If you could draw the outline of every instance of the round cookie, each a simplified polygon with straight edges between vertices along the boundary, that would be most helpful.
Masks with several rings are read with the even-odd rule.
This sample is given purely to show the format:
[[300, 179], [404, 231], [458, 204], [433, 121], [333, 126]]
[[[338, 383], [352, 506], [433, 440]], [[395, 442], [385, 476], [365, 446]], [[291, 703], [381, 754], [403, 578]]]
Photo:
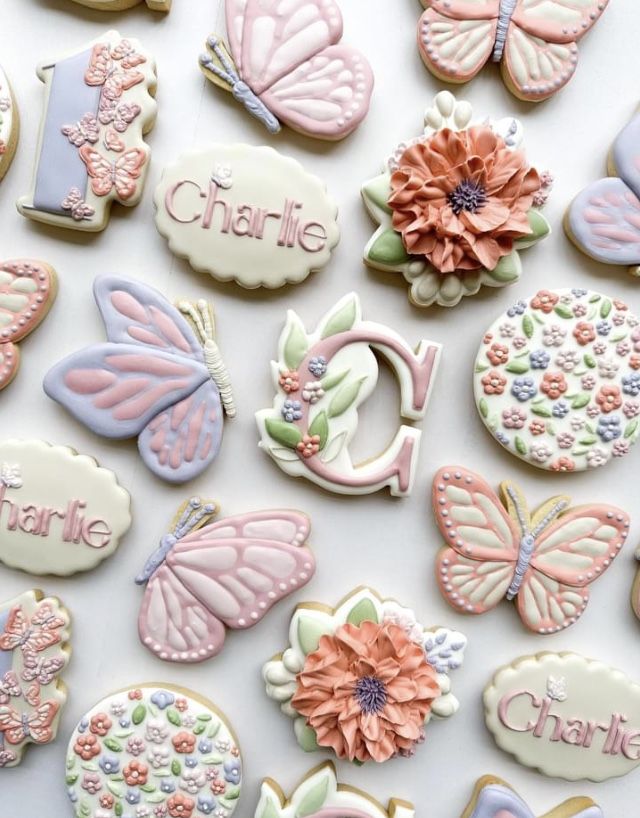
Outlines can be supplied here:
[[482, 340], [475, 363], [474, 386], [476, 404], [481, 418], [495, 439], [509, 452], [539, 468], [559, 472], [570, 472], [598, 468], [612, 459], [626, 455], [640, 432], [640, 328], [636, 317], [624, 302], [586, 289], [543, 290], [527, 300], [517, 301], [489, 327]]
[[176, 163], [166, 168], [155, 194], [156, 226], [175, 254], [188, 260], [192, 267], [221, 281], [233, 280], [245, 288], [265, 287], [270, 289], [301, 282], [312, 272], [326, 266], [338, 241], [337, 207], [318, 178], [306, 172], [300, 163], [270, 148], [239, 144], [227, 145], [217, 144], [204, 149], [183, 154]]
[[237, 805], [242, 783], [242, 762], [236, 737], [227, 719], [211, 702], [191, 691], [170, 685], [145, 684], [119, 691], [104, 698], [84, 716], [72, 734], [67, 752], [66, 783], [75, 818], [135, 818], [141, 814], [159, 816], [182, 816], [196, 818], [224, 814], [225, 818], [230, 818]]
[[0, 65], [0, 181], [4, 177], [13, 159], [19, 136], [19, 118], [18, 109], [8, 79]]

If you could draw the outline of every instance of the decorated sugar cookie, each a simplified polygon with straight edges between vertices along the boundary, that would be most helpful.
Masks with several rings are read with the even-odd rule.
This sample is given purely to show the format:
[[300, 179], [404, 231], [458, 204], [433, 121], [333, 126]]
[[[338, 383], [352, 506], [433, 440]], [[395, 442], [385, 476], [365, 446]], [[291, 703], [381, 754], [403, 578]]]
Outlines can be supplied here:
[[171, 8], [172, 0], [73, 0], [73, 1], [90, 8], [98, 10], [111, 11], [122, 11], [133, 7], [144, 2], [149, 9], [156, 11], [168, 12]]
[[215, 329], [211, 307], [203, 300], [193, 304], [181, 300], [175, 308], [154, 288], [130, 279], [104, 275], [95, 279], [94, 294], [104, 322], [108, 341], [72, 354], [51, 369], [44, 379], [45, 392], [68, 409], [77, 419], [97, 434], [112, 439], [138, 438], [138, 448], [145, 465], [159, 477], [171, 483], [185, 482], [201, 474], [217, 456], [221, 444], [224, 412], [231, 417], [236, 413], [228, 375], [215, 340]]
[[74, 817], [79, 818], [133, 818], [137, 816], [181, 818], [230, 817], [236, 809], [242, 785], [242, 762], [237, 739], [227, 718], [207, 699], [186, 689], [169, 685], [145, 684], [119, 691], [104, 698], [83, 717], [71, 737], [67, 753], [66, 783]]
[[57, 598], [46, 597], [39, 591], [27, 591], [9, 602], [0, 602], [0, 768], [18, 766], [28, 744], [43, 745], [55, 740], [61, 712], [67, 698], [66, 689], [60, 678], [69, 660], [70, 621], [68, 613]]
[[342, 16], [336, 0], [293, 0], [287, 3], [257, 0], [225, 0], [227, 36], [228, 46], [217, 34], [209, 37], [206, 44], [207, 52], [200, 56], [201, 70], [214, 84], [226, 90], [272, 133], [279, 132], [282, 123], [305, 135], [325, 140], [339, 140], [351, 133], [367, 115], [373, 88], [373, 75], [368, 61], [360, 52], [341, 42], [343, 29]]
[[499, 63], [505, 84], [516, 97], [525, 101], [538, 102], [549, 98], [565, 86], [574, 74], [578, 60], [578, 43], [597, 21], [610, 0], [420, 0], [425, 9], [418, 26], [418, 44], [420, 54], [427, 68], [440, 80], [455, 83], [464, 83], [475, 77], [487, 62]]
[[[460, 818], [535, 818], [533, 811], [506, 782], [494, 776], [483, 776], [476, 784], [471, 800]], [[603, 818], [603, 814], [599, 806], [588, 797], [572, 797], [545, 814], [540, 818]]]
[[123, 38], [115, 31], [109, 31], [97, 40], [56, 60], [43, 63], [38, 67], [38, 76], [45, 84], [46, 97], [32, 188], [29, 194], [18, 201], [18, 210], [26, 217], [52, 225], [85, 231], [101, 231], [107, 226], [112, 201], [131, 207], [140, 202], [150, 159], [150, 150], [143, 137], [153, 128], [156, 115], [156, 75], [154, 59], [137, 40]]
[[458, 700], [452, 695], [449, 673], [461, 666], [467, 639], [460, 633], [440, 627], [426, 628], [417, 621], [413, 612], [390, 599], [383, 599], [370, 588], [359, 588], [341, 601], [335, 609], [316, 603], [297, 605], [289, 629], [290, 643], [286, 650], [265, 664], [263, 671], [268, 696], [278, 702], [283, 713], [293, 719], [296, 738], [304, 751], [330, 749], [338, 758], [361, 762], [370, 761], [383, 762], [395, 756], [410, 757], [424, 739], [426, 727], [432, 716], [443, 718], [453, 715], [458, 709]]
[[592, 183], [582, 190], [570, 205], [565, 218], [565, 228], [568, 235], [578, 248], [596, 260], [607, 264], [627, 266], [632, 275], [640, 277], [640, 173], [638, 142], [640, 135], [640, 114], [636, 114], [615, 140], [608, 158], [608, 176]]
[[361, 464], [354, 464], [348, 447], [357, 430], [358, 408], [375, 391], [379, 366], [373, 350], [384, 356], [393, 369], [399, 381], [401, 398], [400, 415], [412, 421], [424, 418], [440, 356], [441, 346], [423, 339], [414, 350], [395, 332], [380, 324], [363, 320], [358, 295], [351, 293], [340, 300], [320, 321], [314, 332], [307, 333], [299, 317], [290, 310], [279, 344], [277, 361], [272, 362], [271, 369], [276, 395], [272, 408], [259, 411], [256, 416], [261, 438], [260, 445], [288, 475], [307, 478], [330, 491], [345, 494], [368, 494], [387, 486], [392, 494], [402, 496], [410, 494], [417, 466], [421, 431], [413, 426], [401, 425], [387, 449]]
[[[635, 612], [638, 618], [640, 619], [640, 567], [639, 565], [632, 591], [632, 605]], [[636, 553], [636, 557], [640, 562], [640, 549], [639, 547]]]
[[241, 144], [227, 145], [217, 144], [204, 149], [186, 153], [165, 170], [155, 194], [156, 226], [176, 255], [187, 259], [194, 269], [208, 273], [219, 281], [233, 280], [247, 288], [274, 288], [304, 280], [310, 273], [325, 266], [339, 240], [336, 205], [319, 179], [307, 173], [299, 163], [268, 147], [257, 147]]
[[20, 364], [20, 349], [17, 344], [37, 328], [46, 316], [54, 301], [57, 293], [57, 277], [53, 268], [43, 262], [31, 259], [18, 259], [0, 262], [0, 391], [9, 385], [17, 374]]
[[595, 504], [571, 508], [569, 496], [552, 497], [531, 513], [522, 493], [515, 484], [505, 481], [500, 484], [500, 498], [483, 478], [463, 467], [447, 466], [438, 471], [433, 481], [432, 500], [435, 519], [447, 545], [437, 554], [436, 575], [442, 594], [451, 606], [464, 613], [482, 614], [492, 609], [504, 598], [515, 601], [522, 622], [533, 632], [544, 634], [555, 633], [575, 623], [586, 607], [589, 597], [588, 588], [612, 563], [625, 543], [629, 527], [629, 516], [614, 506]]
[[480, 416], [494, 438], [511, 453], [539, 468], [562, 473], [599, 468], [612, 459], [625, 456], [640, 433], [640, 329], [637, 318], [622, 301], [585, 289], [541, 290], [528, 300], [519, 300], [492, 324], [484, 336], [476, 359], [474, 381], [475, 399]]
[[259, 802], [255, 812], [255, 818], [295, 818], [312, 815], [316, 818], [395, 818], [414, 818], [415, 812], [413, 805], [405, 801], [391, 799], [387, 808], [363, 791], [353, 787], [339, 784], [334, 765], [330, 762], [325, 762], [308, 773], [287, 799], [277, 782], [269, 778], [263, 780]]
[[8, 80], [0, 65], [0, 181], [6, 173], [11, 163], [16, 150], [19, 133], [19, 118], [17, 106]]
[[113, 472], [99, 466], [94, 459], [63, 446], [54, 446], [39, 440], [0, 440], [0, 563], [37, 575], [66, 576], [91, 569], [113, 554], [131, 523], [129, 493], [119, 485]]
[[587, 779], [597, 782], [627, 774], [640, 764], [640, 686], [621, 672], [603, 663], [572, 653], [546, 653], [521, 657], [498, 671], [484, 692], [485, 721], [499, 747], [513, 756], [522, 765], [533, 768], [548, 776], [574, 780]]
[[521, 273], [520, 251], [532, 246], [550, 233], [550, 226], [540, 210], [547, 200], [553, 178], [547, 172], [540, 174], [529, 164], [522, 148], [523, 130], [518, 120], [511, 118], [494, 121], [485, 118], [472, 122], [472, 108], [467, 101], [458, 101], [450, 92], [440, 92], [426, 113], [424, 133], [400, 144], [386, 161], [382, 173], [361, 187], [364, 203], [378, 228], [365, 247], [364, 262], [371, 267], [386, 272], [400, 273], [410, 285], [410, 300], [417, 306], [455, 306], [464, 296], [476, 294], [481, 286], [502, 287], [517, 280]]
[[183, 503], [168, 534], [163, 537], [157, 550], [151, 555], [136, 582], [147, 586], [138, 621], [140, 639], [146, 647], [164, 660], [188, 663], [200, 662], [218, 654], [224, 646], [225, 628], [246, 629], [258, 623], [275, 603], [307, 583], [315, 572], [315, 558], [305, 544], [310, 526], [308, 518], [300, 512], [281, 510], [254, 512], [213, 522], [219, 506], [195, 497]]

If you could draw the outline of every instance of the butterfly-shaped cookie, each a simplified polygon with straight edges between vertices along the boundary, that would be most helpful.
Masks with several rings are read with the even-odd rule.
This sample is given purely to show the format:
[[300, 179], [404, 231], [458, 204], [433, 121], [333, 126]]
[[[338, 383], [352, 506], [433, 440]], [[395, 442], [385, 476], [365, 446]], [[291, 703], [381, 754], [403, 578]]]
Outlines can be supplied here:
[[90, 113], [86, 113], [76, 124], [64, 125], [61, 130], [63, 135], [67, 136], [69, 142], [77, 147], [81, 147], [87, 143], [94, 144], [99, 141], [100, 131], [96, 117]]
[[212, 522], [218, 509], [216, 505], [193, 498], [182, 505], [175, 519], [171, 532], [162, 538], [159, 548], [152, 554], [136, 582], [147, 586], [138, 621], [139, 633], [142, 643], [163, 660], [188, 663], [200, 662], [218, 654], [224, 646], [225, 628], [245, 629], [257, 624], [275, 603], [305, 585], [311, 578], [315, 569], [315, 557], [305, 544], [310, 528], [308, 517], [298, 512], [282, 510], [256, 512]]
[[64, 667], [66, 663], [65, 659], [61, 657], [54, 657], [48, 658], [39, 656], [30, 650], [26, 650], [23, 656], [23, 668], [21, 676], [24, 681], [36, 683], [38, 685], [48, 685], [60, 672]]
[[343, 30], [342, 15], [335, 0], [225, 0], [229, 52], [220, 37], [212, 36], [207, 41], [208, 52], [200, 56], [200, 65], [206, 76], [217, 85], [227, 90], [273, 133], [280, 131], [280, 121], [305, 135], [331, 140], [342, 139], [354, 130], [367, 114], [373, 87], [373, 76], [369, 63], [361, 53], [341, 43]]
[[21, 605], [16, 605], [10, 610], [4, 632], [0, 634], [0, 650], [11, 651], [20, 648], [25, 653], [41, 652], [61, 641], [61, 630], [67, 626], [67, 622], [55, 612], [49, 602], [41, 602], [33, 616], [29, 618]]
[[132, 103], [120, 102], [116, 100], [101, 99], [98, 118], [101, 123], [107, 125], [111, 124], [114, 129], [120, 133], [124, 133], [133, 120], [141, 113], [141, 106]]
[[597, 21], [610, 0], [420, 0], [425, 8], [418, 25], [418, 47], [424, 63], [435, 76], [444, 81], [462, 83], [472, 79], [489, 60], [500, 64], [503, 78], [510, 90], [521, 99], [533, 102], [545, 100], [563, 87], [572, 77], [576, 69], [578, 54], [577, 43]]
[[223, 409], [231, 417], [235, 411], [229, 378], [216, 344], [212, 313], [206, 302], [180, 302], [179, 308], [172, 306], [157, 290], [144, 284], [115, 276], [100, 276], [94, 284], [94, 294], [105, 325], [108, 341], [74, 353], [51, 369], [44, 380], [44, 390], [95, 433], [111, 439], [138, 437], [138, 447], [145, 464], [162, 479], [176, 483], [185, 482], [203, 472], [217, 455], [221, 444], [223, 424]]
[[139, 148], [132, 148], [126, 151], [113, 162], [89, 145], [83, 145], [79, 151], [80, 157], [85, 164], [91, 181], [91, 189], [96, 196], [108, 196], [113, 189], [118, 199], [125, 202], [137, 192], [137, 181], [140, 177], [148, 156], [145, 151]]
[[436, 572], [442, 594], [452, 606], [463, 613], [482, 614], [492, 609], [504, 598], [514, 600], [523, 623], [532, 631], [543, 634], [554, 633], [574, 623], [582, 615], [589, 598], [588, 586], [610, 566], [624, 544], [629, 528], [629, 517], [616, 507], [600, 504], [569, 508], [570, 498], [562, 496], [553, 497], [533, 512], [529, 511], [525, 499], [516, 486], [508, 482], [501, 483], [502, 501], [482, 477], [462, 467], [449, 466], [438, 470], [433, 482], [432, 499], [435, 519], [447, 543], [438, 553]]
[[[505, 782], [495, 776], [485, 776], [477, 782], [472, 799], [463, 814], [461, 818], [535, 818], [534, 813], [518, 794]], [[572, 797], [545, 814], [544, 818], [603, 818], [603, 814], [600, 808], [588, 797]]]
[[39, 261], [27, 259], [0, 262], [0, 391], [9, 385], [17, 373], [20, 362], [18, 343], [35, 329], [45, 317], [55, 299], [57, 291], [57, 279], [53, 268]]
[[54, 738], [53, 724], [60, 707], [59, 703], [55, 701], [48, 701], [39, 705], [33, 710], [28, 713], [22, 713], [7, 705], [0, 705], [0, 733], [9, 745], [21, 745], [27, 740], [37, 744], [49, 743]]

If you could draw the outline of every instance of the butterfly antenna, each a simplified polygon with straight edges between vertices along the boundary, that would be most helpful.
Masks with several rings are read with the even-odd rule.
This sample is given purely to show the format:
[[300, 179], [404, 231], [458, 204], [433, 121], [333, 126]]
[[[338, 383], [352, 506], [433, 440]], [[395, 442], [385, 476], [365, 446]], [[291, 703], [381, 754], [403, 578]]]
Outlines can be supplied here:
[[207, 39], [207, 47], [211, 49], [219, 61], [222, 68], [220, 68], [208, 54], [202, 54], [199, 59], [201, 66], [232, 87], [239, 81], [239, 77], [235, 68], [229, 59], [225, 48], [222, 46], [220, 38], [212, 36]]
[[561, 513], [568, 507], [569, 503], [565, 500], [559, 500], [549, 511], [532, 532], [533, 537], [537, 538], [542, 531]]
[[204, 299], [200, 299], [197, 303], [197, 308], [200, 314], [204, 328], [205, 338], [208, 339], [215, 340], [215, 322], [212, 310], [209, 304]]
[[522, 535], [528, 534], [526, 520], [526, 516], [521, 504], [519, 495], [510, 484], [506, 488], [507, 494], [513, 503], [521, 530]]

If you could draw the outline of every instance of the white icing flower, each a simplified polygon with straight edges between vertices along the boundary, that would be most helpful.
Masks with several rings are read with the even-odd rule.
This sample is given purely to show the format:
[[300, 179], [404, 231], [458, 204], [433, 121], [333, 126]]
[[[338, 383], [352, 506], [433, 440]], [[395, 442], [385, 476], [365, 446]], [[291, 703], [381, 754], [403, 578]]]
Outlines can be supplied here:
[[224, 189], [228, 189], [232, 187], [233, 182], [231, 166], [217, 163], [210, 179], [221, 188]]
[[190, 728], [194, 726], [196, 722], [196, 718], [190, 714], [188, 714], [182, 717], [182, 726], [187, 727], [185, 728]]
[[529, 450], [531, 458], [534, 462], [543, 463], [551, 457], [553, 453], [552, 449], [545, 443], [537, 443], [531, 445]]
[[158, 744], [162, 744], [169, 735], [169, 730], [165, 723], [159, 719], [151, 719], [147, 724], [145, 736], [146, 740]]
[[127, 708], [126, 704], [120, 700], [116, 700], [111, 703], [110, 707], [110, 711], [112, 715], [118, 717], [122, 716], [126, 712]]
[[414, 613], [411, 609], [405, 608], [394, 602], [385, 602], [382, 613], [383, 621], [392, 623], [402, 628], [410, 639], [416, 643], [422, 645], [424, 638], [424, 629], [417, 621]]
[[185, 769], [180, 782], [180, 788], [192, 795], [196, 794], [206, 785], [206, 775], [203, 770], [193, 769]]
[[555, 364], [566, 373], [570, 373], [580, 362], [580, 355], [574, 350], [561, 350], [555, 358]]
[[302, 393], [303, 400], [312, 404], [317, 403], [325, 394], [325, 392], [320, 381], [311, 381], [306, 383], [305, 384]]
[[150, 748], [150, 752], [148, 758], [149, 762], [154, 769], [158, 769], [166, 766], [169, 764], [170, 752], [166, 746], [156, 746]]
[[218, 752], [224, 753], [228, 752], [231, 746], [230, 741], [226, 740], [219, 740], [215, 742], [215, 746]]
[[619, 363], [615, 360], [611, 358], [606, 358], [598, 360], [598, 371], [601, 378], [614, 378], [620, 367]]
[[608, 460], [608, 455], [606, 451], [600, 447], [596, 447], [586, 454], [587, 463], [589, 468], [595, 468], [603, 466]]

